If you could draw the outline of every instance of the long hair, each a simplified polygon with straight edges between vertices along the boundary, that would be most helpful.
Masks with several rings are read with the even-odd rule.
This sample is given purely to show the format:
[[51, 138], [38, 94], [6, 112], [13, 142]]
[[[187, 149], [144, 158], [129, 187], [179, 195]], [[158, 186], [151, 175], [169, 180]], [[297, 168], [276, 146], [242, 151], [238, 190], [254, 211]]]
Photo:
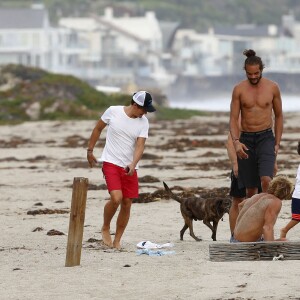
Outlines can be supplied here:
[[246, 65], [259, 65], [260, 70], [261, 72], [264, 68], [265, 67], [262, 61], [262, 59], [258, 56], [256, 56], [256, 52], [253, 50], [251, 49], [247, 50], [247, 49], [243, 51], [243, 54], [248, 57], [245, 59], [244, 66], [245, 71], [246, 69]]
[[278, 198], [282, 200], [285, 199], [289, 199], [291, 198], [291, 194], [293, 189], [293, 185], [291, 181], [284, 176], [277, 176], [270, 182], [269, 187], [267, 192], [270, 194], [272, 194]]

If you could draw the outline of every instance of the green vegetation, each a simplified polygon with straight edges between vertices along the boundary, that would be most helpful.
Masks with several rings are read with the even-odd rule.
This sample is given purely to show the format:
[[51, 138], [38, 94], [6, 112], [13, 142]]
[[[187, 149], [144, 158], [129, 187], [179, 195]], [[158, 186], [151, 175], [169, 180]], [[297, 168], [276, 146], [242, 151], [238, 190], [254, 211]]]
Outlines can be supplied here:
[[29, 117], [22, 108], [23, 100], [22, 98], [17, 98], [12, 101], [13, 100], [8, 100], [6, 99], [2, 100], [0, 95], [0, 102], [1, 106], [0, 111], [0, 124], [4, 124], [8, 121], [10, 121], [14, 123], [17, 122], [29, 120]]
[[4, 92], [0, 92], [0, 119], [2, 122], [14, 122], [30, 120], [47, 119], [83, 119], [98, 118], [100, 113], [111, 105], [124, 105], [130, 103], [130, 96], [122, 94], [111, 96], [99, 92], [88, 84], [73, 76], [53, 74], [40, 69], [22, 66], [23, 65], [7, 65], [1, 69], [0, 80], [1, 84], [11, 83], [12, 87]]
[[[117, 94], [107, 95], [98, 91], [83, 81], [73, 76], [56, 74], [53, 74], [40, 69], [11, 64], [3, 67], [0, 73], [0, 81], [2, 85], [9, 83], [13, 86], [4, 92], [0, 92], [0, 124], [21, 122], [31, 120], [55, 120], [88, 119], [97, 119], [102, 112], [111, 105], [129, 105], [132, 96], [123, 94]], [[161, 120], [165, 120], [186, 119], [196, 115], [204, 115], [204, 113], [196, 110], [174, 109], [165, 107], [166, 98], [157, 91], [153, 91], [154, 98], [156, 99], [155, 104], [157, 111], [154, 118]]]

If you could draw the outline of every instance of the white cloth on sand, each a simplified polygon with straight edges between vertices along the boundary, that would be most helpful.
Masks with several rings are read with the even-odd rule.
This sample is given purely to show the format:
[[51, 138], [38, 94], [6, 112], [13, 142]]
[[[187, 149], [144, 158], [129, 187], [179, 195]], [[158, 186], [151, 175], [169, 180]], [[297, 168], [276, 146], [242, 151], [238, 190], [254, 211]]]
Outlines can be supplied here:
[[150, 256], [161, 256], [166, 255], [175, 254], [175, 251], [158, 250], [143, 249], [139, 249], [137, 250], [136, 251], [137, 255], [146, 254]]
[[173, 244], [168, 242], [168, 243], [163, 244], [159, 244], [153, 243], [150, 241], [142, 241], [137, 244], [137, 248], [142, 249], [159, 249], [168, 247], [172, 247], [175, 245]]

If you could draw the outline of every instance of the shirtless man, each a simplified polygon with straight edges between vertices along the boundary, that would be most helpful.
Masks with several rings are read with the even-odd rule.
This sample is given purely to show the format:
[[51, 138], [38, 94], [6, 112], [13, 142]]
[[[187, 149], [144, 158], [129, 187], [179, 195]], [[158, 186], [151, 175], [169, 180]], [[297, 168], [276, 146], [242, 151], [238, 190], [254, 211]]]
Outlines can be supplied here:
[[[273, 176], [275, 160], [279, 149], [283, 128], [282, 102], [279, 88], [276, 83], [268, 79], [262, 77], [262, 73], [264, 66], [260, 57], [256, 56], [256, 52], [250, 49], [243, 52], [247, 57], [244, 64], [244, 68], [246, 72], [247, 79], [236, 85], [233, 90], [230, 112], [230, 130], [231, 136], [238, 159], [238, 180], [239, 188], [246, 187], [248, 198], [257, 193], [257, 187], [259, 184], [259, 177], [263, 193], [267, 191], [270, 182]], [[274, 113], [274, 128], [275, 138], [272, 129], [272, 113]], [[239, 128], [239, 115], [241, 115], [241, 134]]]
[[[231, 233], [233, 232], [238, 214], [238, 206], [246, 197], [246, 187], [239, 188], [238, 183], [238, 161], [233, 142], [230, 133], [228, 133], [226, 145], [227, 151], [228, 156], [230, 160], [232, 168], [231, 175], [231, 182], [229, 194], [232, 198], [232, 203], [229, 212], [229, 221]], [[276, 176], [277, 172], [277, 162], [275, 161], [273, 176]], [[261, 187], [261, 183], [258, 177], [258, 193], [262, 193]], [[239, 116], [239, 127], [241, 131], [241, 119]]]
[[[278, 176], [271, 181], [268, 188], [268, 193], [257, 194], [239, 204], [239, 213], [231, 242], [245, 242], [268, 241], [274, 241], [274, 226], [282, 206], [282, 199], [289, 199], [293, 186], [289, 180], [282, 176]], [[279, 240], [287, 240], [285, 239], [276, 239]]]

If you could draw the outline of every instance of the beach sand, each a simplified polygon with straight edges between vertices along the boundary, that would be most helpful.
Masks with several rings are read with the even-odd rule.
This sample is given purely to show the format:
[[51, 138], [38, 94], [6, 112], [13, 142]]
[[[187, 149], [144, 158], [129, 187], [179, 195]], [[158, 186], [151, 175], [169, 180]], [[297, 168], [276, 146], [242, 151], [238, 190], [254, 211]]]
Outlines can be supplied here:
[[[230, 183], [230, 167], [225, 146], [228, 129], [229, 113], [214, 113], [204, 117], [197, 117], [185, 120], [159, 122], [151, 120], [150, 136], [147, 142], [144, 156], [140, 164], [140, 193], [154, 201], [133, 204], [130, 221], [123, 237], [121, 251], [109, 249], [102, 244], [100, 231], [104, 206], [108, 197], [100, 167], [89, 169], [86, 160], [87, 141], [96, 121], [56, 121], [28, 122], [13, 126], [0, 126], [0, 161], [1, 175], [0, 184], [1, 198], [0, 222], [2, 230], [0, 246], [0, 299], [52, 299], [249, 299], [299, 299], [300, 291], [298, 273], [300, 262], [291, 260], [281, 261], [243, 261], [213, 262], [209, 260], [209, 244], [222, 243], [229, 241], [230, 233], [227, 213], [219, 224], [216, 242], [211, 240], [211, 231], [200, 221], [194, 223], [195, 234], [204, 240], [197, 242], [186, 233], [182, 242], [178, 237], [183, 224], [179, 203], [166, 197], [154, 197], [152, 193], [163, 189], [163, 180], [176, 192], [197, 189], [200, 194], [208, 191], [227, 194]], [[65, 267], [66, 251], [73, 177], [84, 177], [89, 179], [90, 186], [88, 190], [81, 260], [81, 265], [76, 267]], [[285, 174], [294, 182], [299, 160], [296, 150], [300, 129], [300, 112], [285, 114], [284, 132], [278, 160], [279, 174]], [[149, 241], [159, 244], [170, 242], [175, 245], [171, 248], [175, 253], [162, 256], [136, 255], [137, 245], [140, 241]], [[275, 226], [275, 236], [279, 237], [279, 229], [289, 221], [291, 201], [285, 201]], [[287, 237], [292, 241], [299, 241], [300, 226], [294, 228]], [[100, 157], [101, 141], [94, 151]], [[111, 229], [115, 231], [115, 217]], [[49, 214], [42, 214], [46, 209]]]

